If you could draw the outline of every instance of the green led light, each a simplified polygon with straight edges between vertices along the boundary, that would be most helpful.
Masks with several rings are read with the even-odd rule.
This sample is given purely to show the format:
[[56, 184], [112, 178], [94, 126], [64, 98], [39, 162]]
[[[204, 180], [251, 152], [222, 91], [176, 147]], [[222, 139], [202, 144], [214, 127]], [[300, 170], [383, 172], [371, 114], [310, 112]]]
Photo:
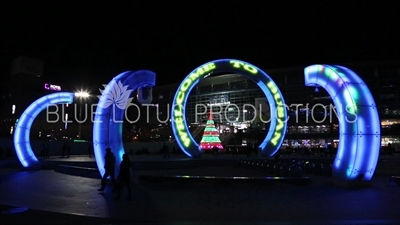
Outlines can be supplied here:
[[359, 93], [357, 89], [353, 87], [348, 87], [348, 89], [350, 93], [354, 100], [355, 99], [359, 99]]
[[252, 74], [254, 74], [254, 75], [258, 73], [258, 69], [251, 65], [240, 61], [235, 60], [231, 60], [230, 62], [233, 66], [235, 68], [241, 68]]
[[185, 147], [189, 147], [191, 143], [191, 141], [189, 136], [185, 131], [184, 117], [183, 113], [183, 109], [182, 105], [185, 98], [189, 93], [188, 92], [189, 87], [197, 80], [201, 78], [208, 73], [216, 69], [216, 65], [213, 63], [208, 63], [198, 69], [193, 73], [188, 76], [182, 83], [181, 87], [178, 91], [178, 96], [177, 96], [175, 108], [173, 112], [174, 123], [176, 124], [177, 132], [180, 139]]
[[285, 118], [285, 107], [283, 103], [279, 93], [278, 94], [278, 89], [274, 83], [273, 82], [269, 82], [268, 84], [267, 82], [267, 86], [271, 92], [271, 93], [273, 96], [276, 104], [277, 110], [277, 125], [272, 139], [271, 140], [271, 144], [275, 145], [275, 147], [278, 143], [278, 142], [282, 136], [284, 126]]

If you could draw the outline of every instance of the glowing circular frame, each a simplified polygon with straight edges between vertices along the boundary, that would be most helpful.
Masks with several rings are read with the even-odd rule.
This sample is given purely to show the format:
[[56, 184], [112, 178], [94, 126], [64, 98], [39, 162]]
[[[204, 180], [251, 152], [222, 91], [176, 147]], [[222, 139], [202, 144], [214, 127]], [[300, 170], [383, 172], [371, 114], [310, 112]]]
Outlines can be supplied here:
[[[147, 70], [141, 70], [137, 71], [128, 71], [120, 74], [115, 77], [105, 86], [96, 108], [95, 118], [93, 122], [93, 145], [97, 166], [102, 177], [105, 173], [104, 166], [105, 162], [104, 157], [106, 148], [110, 148], [116, 157], [116, 165], [119, 165], [125, 152], [122, 140], [122, 133], [123, 123], [125, 116], [125, 111], [129, 106], [137, 106], [130, 103], [130, 99], [128, 99], [132, 91], [144, 87], [153, 87], [155, 84], [155, 73]], [[117, 174], [120, 167], [116, 166]]]
[[30, 142], [30, 133], [31, 127], [35, 119], [39, 113], [51, 106], [59, 104], [69, 104], [73, 103], [74, 97], [74, 93], [64, 92], [60, 92], [47, 95], [38, 99], [25, 109], [25, 110], [20, 117], [15, 127], [14, 136], [13, 140], [16, 153], [19, 160], [23, 167], [28, 168], [40, 168], [40, 164], [32, 149]]
[[364, 81], [355, 73], [349, 69], [341, 66], [325, 65], [313, 65], [305, 68], [305, 86], [321, 86], [326, 90], [333, 100], [339, 121], [339, 129], [340, 139], [337, 154], [333, 164], [333, 178], [338, 181], [369, 181], [373, 175], [378, 161], [381, 141], [380, 121], [376, 105], [373, 96]]
[[283, 141], [286, 132], [287, 112], [283, 97], [279, 89], [275, 83], [264, 71], [249, 63], [240, 60], [232, 59], [221, 59], [206, 63], [197, 68], [188, 75], [179, 86], [173, 101], [173, 106], [171, 110], [171, 121], [173, 132], [175, 139], [179, 146], [186, 155], [190, 157], [201, 157], [201, 150], [199, 146], [195, 141], [190, 132], [187, 125], [185, 113], [186, 103], [191, 90], [197, 85], [200, 80], [208, 76], [212, 73], [229, 72], [241, 74], [255, 82], [263, 91], [269, 103], [271, 115], [270, 126], [268, 133], [266, 137], [259, 147], [264, 157], [269, 157], [274, 155], [279, 149]]

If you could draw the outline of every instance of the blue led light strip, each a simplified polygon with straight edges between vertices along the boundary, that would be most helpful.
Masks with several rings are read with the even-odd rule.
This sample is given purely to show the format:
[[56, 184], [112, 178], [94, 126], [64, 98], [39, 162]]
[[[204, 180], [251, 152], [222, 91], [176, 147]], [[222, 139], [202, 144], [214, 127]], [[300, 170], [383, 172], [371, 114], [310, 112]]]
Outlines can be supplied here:
[[333, 164], [333, 178], [340, 181], [369, 181], [373, 175], [378, 161], [381, 141], [380, 120], [374, 99], [370, 91], [364, 82], [356, 73], [345, 67], [334, 65], [313, 65], [305, 68], [305, 86], [320, 86], [324, 88], [331, 97], [335, 105], [337, 114], [339, 121], [339, 144], [337, 154]]
[[47, 95], [38, 99], [25, 109], [18, 121], [15, 128], [14, 135], [14, 145], [17, 156], [19, 160], [23, 167], [28, 168], [33, 168], [40, 167], [40, 164], [32, 149], [30, 142], [30, 133], [31, 127], [35, 119], [39, 113], [51, 106], [58, 104], [71, 104], [74, 99], [74, 93], [64, 92], [60, 92]]
[[[128, 71], [120, 74], [113, 78], [104, 89], [97, 105], [96, 110], [93, 127], [93, 145], [97, 166], [102, 177], [105, 172], [104, 167], [105, 161], [104, 157], [106, 148], [110, 148], [116, 157], [116, 173], [118, 174], [119, 165], [122, 159], [122, 156], [125, 152], [122, 140], [122, 127], [123, 123], [119, 121], [124, 121], [125, 109], [118, 108], [115, 104], [125, 97], [123, 91], [129, 90], [134, 91], [140, 87], [149, 86], [151, 87], [155, 85], [155, 79], [156, 75], [154, 72], [146, 70], [141, 70], [137, 71]], [[113, 101], [113, 105], [109, 105], [109, 100]], [[132, 94], [130, 92], [126, 94]]]

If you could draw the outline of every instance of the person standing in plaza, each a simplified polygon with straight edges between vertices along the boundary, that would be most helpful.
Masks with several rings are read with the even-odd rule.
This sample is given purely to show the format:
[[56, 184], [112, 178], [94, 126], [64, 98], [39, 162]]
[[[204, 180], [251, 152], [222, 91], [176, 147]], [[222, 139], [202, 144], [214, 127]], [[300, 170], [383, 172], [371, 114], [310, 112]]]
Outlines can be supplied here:
[[66, 149], [66, 154], [67, 152], [66, 158], [69, 158], [70, 156], [71, 151], [71, 147], [69, 142], [67, 142]]
[[247, 157], [250, 157], [251, 155], [252, 149], [251, 145], [247, 144], [249, 145], [246, 145], [245, 149], [246, 148]]
[[330, 157], [332, 158], [334, 154], [333, 152], [333, 148], [332, 144], [329, 144], [328, 147], [328, 152]]
[[44, 159], [45, 157], [45, 149], [46, 147], [44, 142], [41, 144], [40, 157]]
[[167, 143], [164, 143], [162, 149], [163, 154], [163, 158], [170, 158], [169, 151], [169, 147], [165, 144]]
[[88, 154], [89, 158], [91, 158], [93, 154], [92, 155], [93, 151], [91, 143], [89, 143], [88, 148]]
[[121, 191], [125, 185], [125, 188], [126, 186], [128, 192], [128, 196], [127, 200], [131, 200], [131, 194], [130, 179], [130, 175], [131, 163], [129, 158], [127, 154], [123, 154], [122, 161], [120, 165], [120, 168], [118, 176], [118, 182], [117, 195], [114, 199], [119, 200]]
[[50, 149], [48, 143], [45, 143], [44, 148], [45, 158], [48, 159], [49, 159], [50, 151]]
[[66, 155], [67, 147], [67, 143], [64, 143], [62, 147], [62, 153], [61, 158], [64, 158]]
[[109, 176], [114, 186], [113, 190], [114, 192], [116, 184], [115, 179], [115, 166], [116, 160], [114, 155], [111, 150], [111, 148], [107, 148], [106, 151], [105, 158], [105, 162], [104, 166], [105, 172], [101, 180], [101, 188], [97, 190], [100, 191], [104, 191], [106, 185], [106, 181]]

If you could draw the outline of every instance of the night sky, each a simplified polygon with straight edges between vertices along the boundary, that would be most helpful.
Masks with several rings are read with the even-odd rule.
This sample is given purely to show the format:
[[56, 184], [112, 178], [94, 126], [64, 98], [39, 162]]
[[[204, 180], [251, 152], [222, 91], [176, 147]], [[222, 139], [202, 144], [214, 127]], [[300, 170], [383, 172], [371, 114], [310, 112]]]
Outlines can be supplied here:
[[318, 4], [310, 1], [283, 1], [279, 4], [266, 1], [149, 1], [105, 2], [97, 1], [57, 1], [49, 2], [33, 1], [5, 3], [1, 0], [2, 36], [1, 46], [1, 74], [8, 74], [12, 60], [20, 55], [43, 59], [45, 63], [44, 77], [50, 79], [79, 86], [108, 82], [115, 75], [126, 70], [148, 69], [157, 72], [157, 84], [178, 82], [199, 65], [215, 59], [224, 58], [235, 58], [249, 62], [265, 70], [282, 67], [303, 66], [316, 63], [337, 63], [373, 60], [399, 59], [400, 21], [397, 3], [389, 4], [371, 4], [367, 1], [361, 1], [357, 4], [347, 5], [342, 1], [323, 1], [331, 3]]

